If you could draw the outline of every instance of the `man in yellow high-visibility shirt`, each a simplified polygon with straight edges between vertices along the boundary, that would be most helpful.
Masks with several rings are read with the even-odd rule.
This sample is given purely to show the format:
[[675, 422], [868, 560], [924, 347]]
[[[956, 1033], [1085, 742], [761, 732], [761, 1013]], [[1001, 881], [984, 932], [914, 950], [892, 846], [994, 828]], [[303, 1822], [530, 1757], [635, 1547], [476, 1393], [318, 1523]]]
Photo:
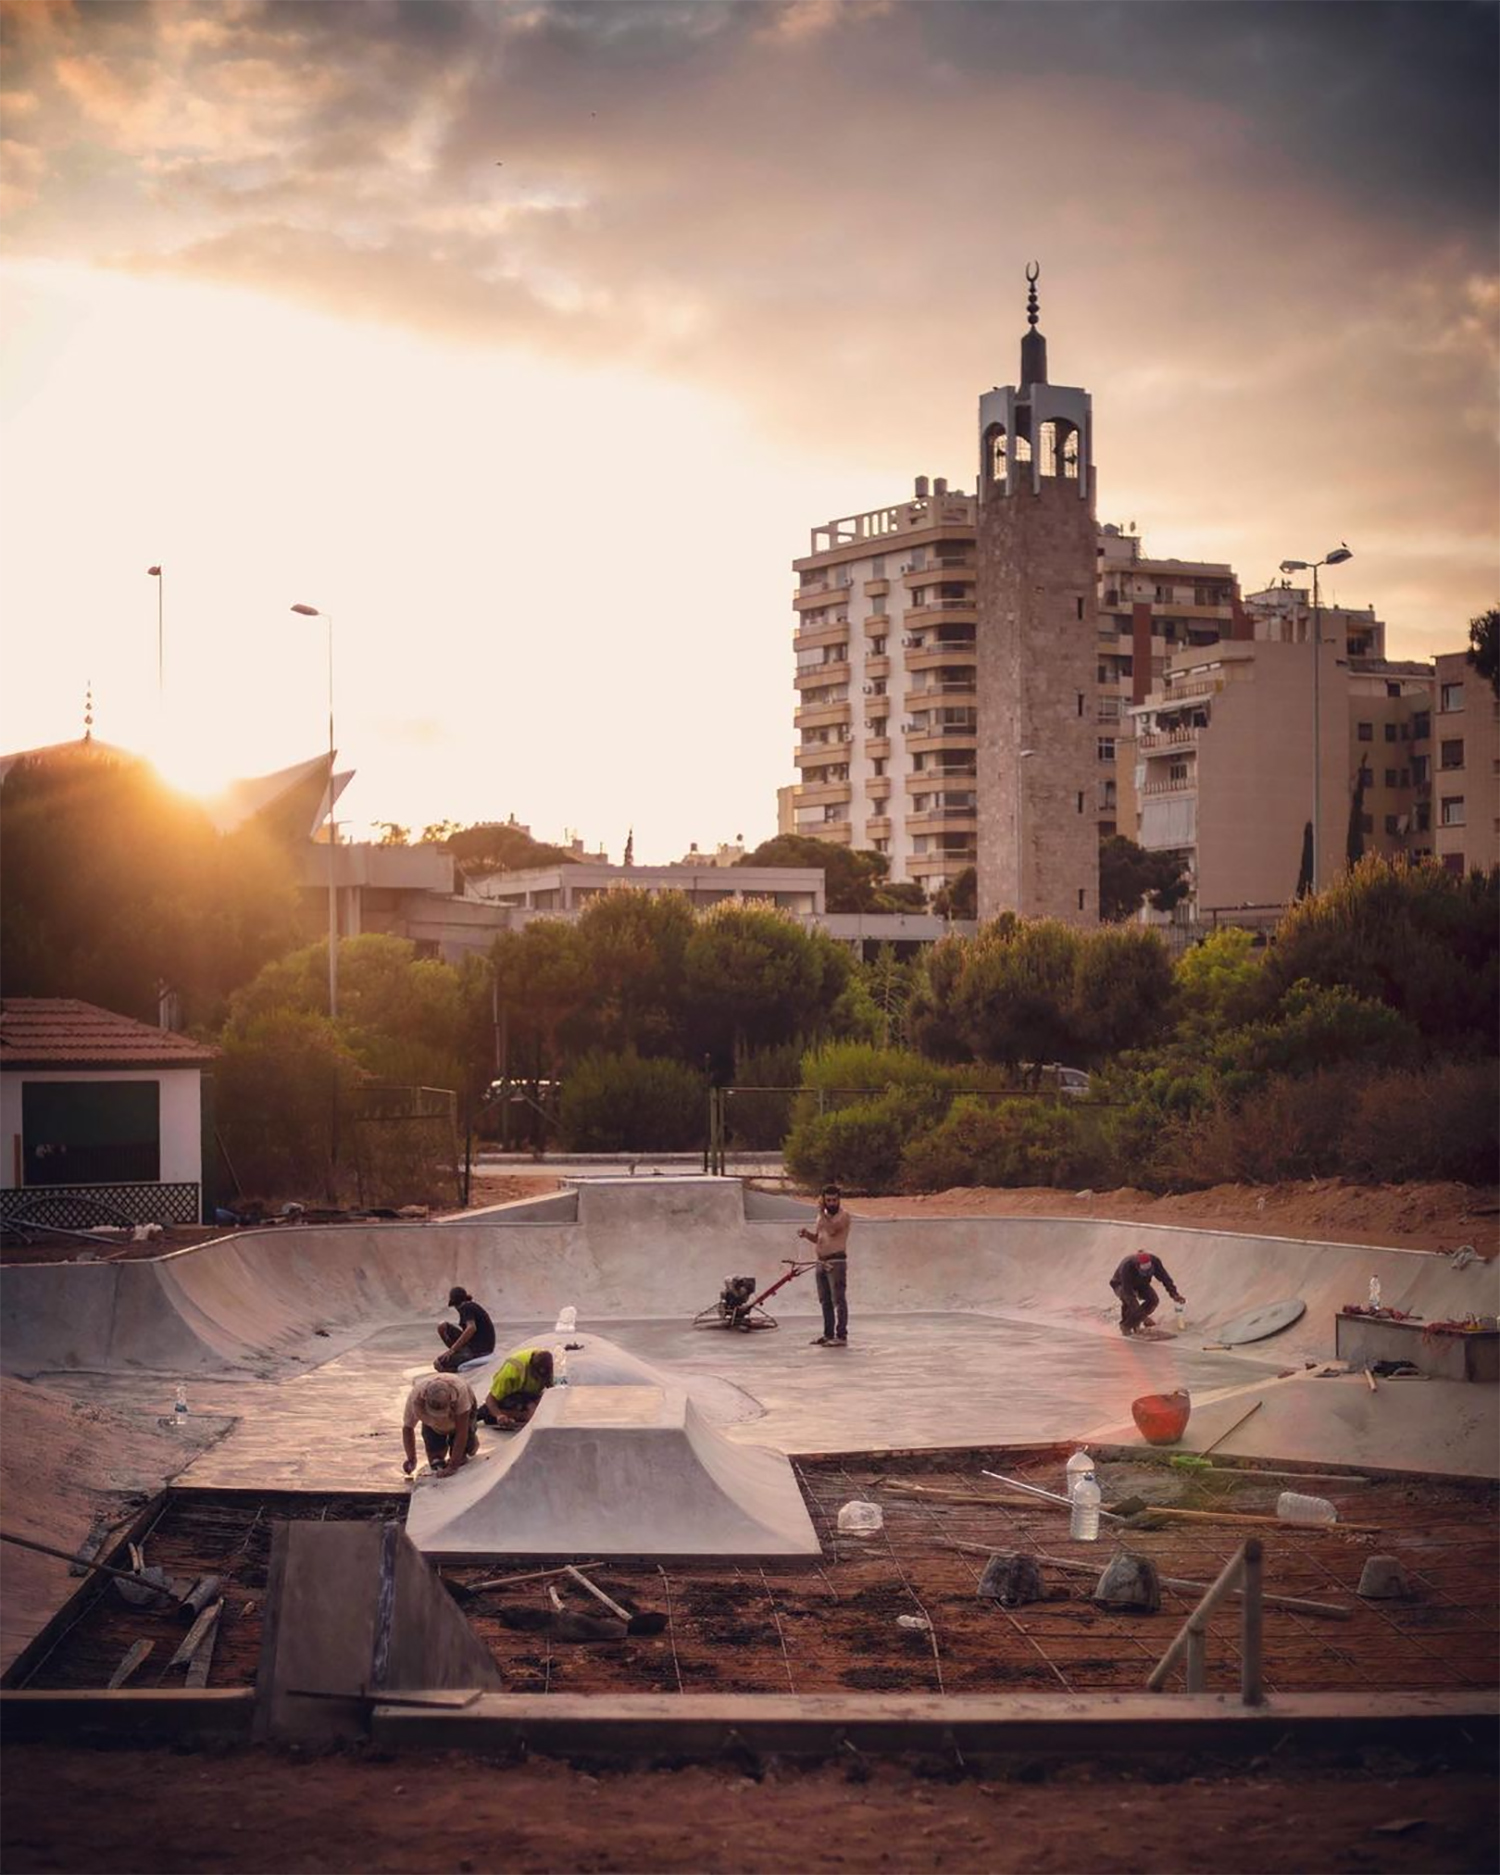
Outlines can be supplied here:
[[511, 1352], [493, 1376], [487, 1397], [480, 1407], [478, 1415], [481, 1422], [504, 1429], [518, 1429], [526, 1424], [535, 1412], [545, 1391], [554, 1384], [554, 1358], [550, 1349], [521, 1348]]

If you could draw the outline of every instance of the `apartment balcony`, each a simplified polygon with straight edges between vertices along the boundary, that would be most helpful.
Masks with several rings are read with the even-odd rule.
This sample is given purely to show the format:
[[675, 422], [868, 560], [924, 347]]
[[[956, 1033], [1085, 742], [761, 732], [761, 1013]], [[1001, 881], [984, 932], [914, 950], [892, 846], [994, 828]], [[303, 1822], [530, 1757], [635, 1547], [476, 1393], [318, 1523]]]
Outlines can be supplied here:
[[794, 727], [800, 730], [815, 728], [849, 725], [851, 720], [851, 707], [848, 698], [839, 700], [808, 704], [798, 708], [794, 713]]
[[812, 687], [847, 684], [850, 677], [850, 664], [846, 661], [799, 667], [794, 674], [794, 687], [800, 690]]
[[1203, 734], [1203, 726], [1189, 726], [1178, 728], [1145, 732], [1137, 737], [1137, 746], [1142, 752], [1180, 747], [1197, 746]]
[[1177, 779], [1148, 780], [1143, 785], [1140, 791], [1143, 796], [1178, 795], [1196, 794], [1196, 782], [1190, 778]]
[[811, 651], [846, 642], [849, 635], [849, 623], [846, 615], [842, 618], [811, 625], [799, 625], [793, 632], [793, 652]]
[[867, 656], [865, 663], [865, 674], [867, 679], [872, 680], [888, 678], [891, 673], [891, 659], [887, 653], [876, 656]]
[[903, 777], [908, 785], [913, 787], [928, 786], [940, 781], [977, 781], [977, 767], [973, 762], [934, 766], [928, 765]]
[[974, 809], [960, 811], [930, 811], [917, 814], [908, 813], [904, 823], [908, 832], [913, 835], [938, 833], [959, 834], [977, 834], [977, 817]]
[[889, 815], [873, 814], [867, 817], [865, 828], [867, 838], [890, 837], [892, 830], [892, 823]]
[[914, 672], [932, 669], [946, 664], [975, 665], [977, 649], [973, 639], [935, 641], [930, 639], [919, 647], [903, 645], [903, 662], [907, 670]]
[[846, 602], [853, 589], [853, 577], [840, 575], [820, 583], [795, 589], [792, 602], [795, 610], [801, 612], [834, 603], [842, 598]]
[[926, 559], [921, 564], [901, 562], [899, 569], [904, 584], [909, 588], [938, 581], [956, 582], [973, 581], [977, 576], [977, 561], [973, 554], [949, 559]]
[[964, 681], [954, 680], [911, 687], [904, 694], [904, 707], [910, 713], [940, 703], [951, 705], [961, 703], [973, 705], [977, 699], [975, 680]]
[[863, 584], [862, 590], [865, 596], [873, 598], [888, 595], [890, 591], [890, 580], [883, 577], [866, 580]]
[[891, 751], [891, 737], [887, 733], [880, 735], [867, 735], [862, 746], [862, 753], [871, 760], [889, 758]]
[[825, 744], [801, 744], [794, 752], [794, 763], [810, 776], [816, 771], [830, 766], [848, 763], [851, 755], [853, 737]]
[[972, 594], [960, 599], [934, 600], [922, 605], [906, 608], [902, 615], [903, 622], [908, 628], [939, 625], [943, 623], [977, 624], [977, 600]]
[[820, 782], [811, 776], [804, 779], [798, 789], [797, 802], [799, 807], [847, 805], [852, 797], [852, 784], [847, 778], [837, 782]]
[[912, 754], [936, 752], [963, 752], [972, 756], [976, 748], [976, 730], [972, 726], [964, 728], [941, 726], [934, 726], [905, 732], [905, 745]]
[[956, 878], [962, 871], [977, 864], [977, 848], [970, 847], [951, 852], [914, 854], [907, 861], [908, 871], [920, 871], [923, 876], [929, 878], [938, 877], [946, 881]]

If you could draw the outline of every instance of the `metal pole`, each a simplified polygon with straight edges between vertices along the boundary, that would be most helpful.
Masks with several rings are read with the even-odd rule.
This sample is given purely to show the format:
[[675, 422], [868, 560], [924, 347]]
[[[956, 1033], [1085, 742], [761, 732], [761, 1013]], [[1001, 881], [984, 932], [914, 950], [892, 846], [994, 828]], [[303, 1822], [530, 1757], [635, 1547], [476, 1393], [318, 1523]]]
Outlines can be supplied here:
[[1250, 1707], [1264, 1703], [1262, 1655], [1263, 1621], [1263, 1545], [1259, 1538], [1251, 1538], [1245, 1543], [1243, 1552], [1241, 1653], [1242, 1657], [1242, 1702]]
[[335, 1021], [338, 1015], [338, 925], [336, 869], [337, 823], [335, 816], [334, 766], [335, 762], [333, 622], [331, 615], [326, 615], [327, 630], [329, 719], [329, 771], [328, 776], [329, 822], [328, 891], [329, 1015]]
[[1206, 1638], [1201, 1623], [1201, 1613], [1193, 1616], [1189, 1623], [1187, 1633], [1185, 1673], [1185, 1690], [1189, 1693], [1202, 1693], [1206, 1686]]
[[159, 704], [164, 696], [163, 616], [163, 603], [164, 573], [158, 572], [157, 576], [158, 586], [158, 682]]
[[1316, 896], [1320, 888], [1321, 828], [1321, 630], [1318, 564], [1312, 566], [1313, 590], [1313, 759], [1314, 766], [1313, 787], [1313, 810], [1311, 856], [1311, 893]]

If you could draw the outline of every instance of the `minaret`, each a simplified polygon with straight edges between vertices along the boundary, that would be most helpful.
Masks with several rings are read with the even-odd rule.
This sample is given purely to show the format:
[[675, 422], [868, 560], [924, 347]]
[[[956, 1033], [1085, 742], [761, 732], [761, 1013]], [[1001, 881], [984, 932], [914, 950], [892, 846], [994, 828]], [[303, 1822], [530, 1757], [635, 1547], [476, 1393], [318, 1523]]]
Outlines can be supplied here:
[[1008, 910], [1090, 927], [1098, 921], [1098, 845], [1096, 821], [1097, 554], [1090, 396], [1081, 389], [1048, 383], [1046, 340], [1038, 329], [1037, 264], [1028, 266], [1027, 330], [1021, 342], [1019, 384], [984, 392], [979, 403], [980, 458], [977, 554], [978, 914], [984, 920]]

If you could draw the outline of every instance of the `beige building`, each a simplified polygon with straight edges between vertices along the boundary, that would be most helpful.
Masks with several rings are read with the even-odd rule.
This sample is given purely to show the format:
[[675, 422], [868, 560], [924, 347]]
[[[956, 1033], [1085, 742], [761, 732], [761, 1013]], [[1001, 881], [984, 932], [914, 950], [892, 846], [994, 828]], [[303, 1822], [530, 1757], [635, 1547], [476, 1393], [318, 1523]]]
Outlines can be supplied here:
[[975, 581], [975, 498], [919, 476], [910, 501], [835, 520], [813, 530], [810, 554], [795, 561], [797, 623], [794, 636], [798, 781], [778, 828], [887, 855], [892, 881], [914, 881], [931, 893], [975, 861], [976, 798]]
[[1488, 870], [1500, 863], [1500, 704], [1489, 682], [1476, 671], [1462, 650], [1438, 655], [1435, 672], [1430, 791], [1431, 847], [1439, 861], [1452, 871]]

